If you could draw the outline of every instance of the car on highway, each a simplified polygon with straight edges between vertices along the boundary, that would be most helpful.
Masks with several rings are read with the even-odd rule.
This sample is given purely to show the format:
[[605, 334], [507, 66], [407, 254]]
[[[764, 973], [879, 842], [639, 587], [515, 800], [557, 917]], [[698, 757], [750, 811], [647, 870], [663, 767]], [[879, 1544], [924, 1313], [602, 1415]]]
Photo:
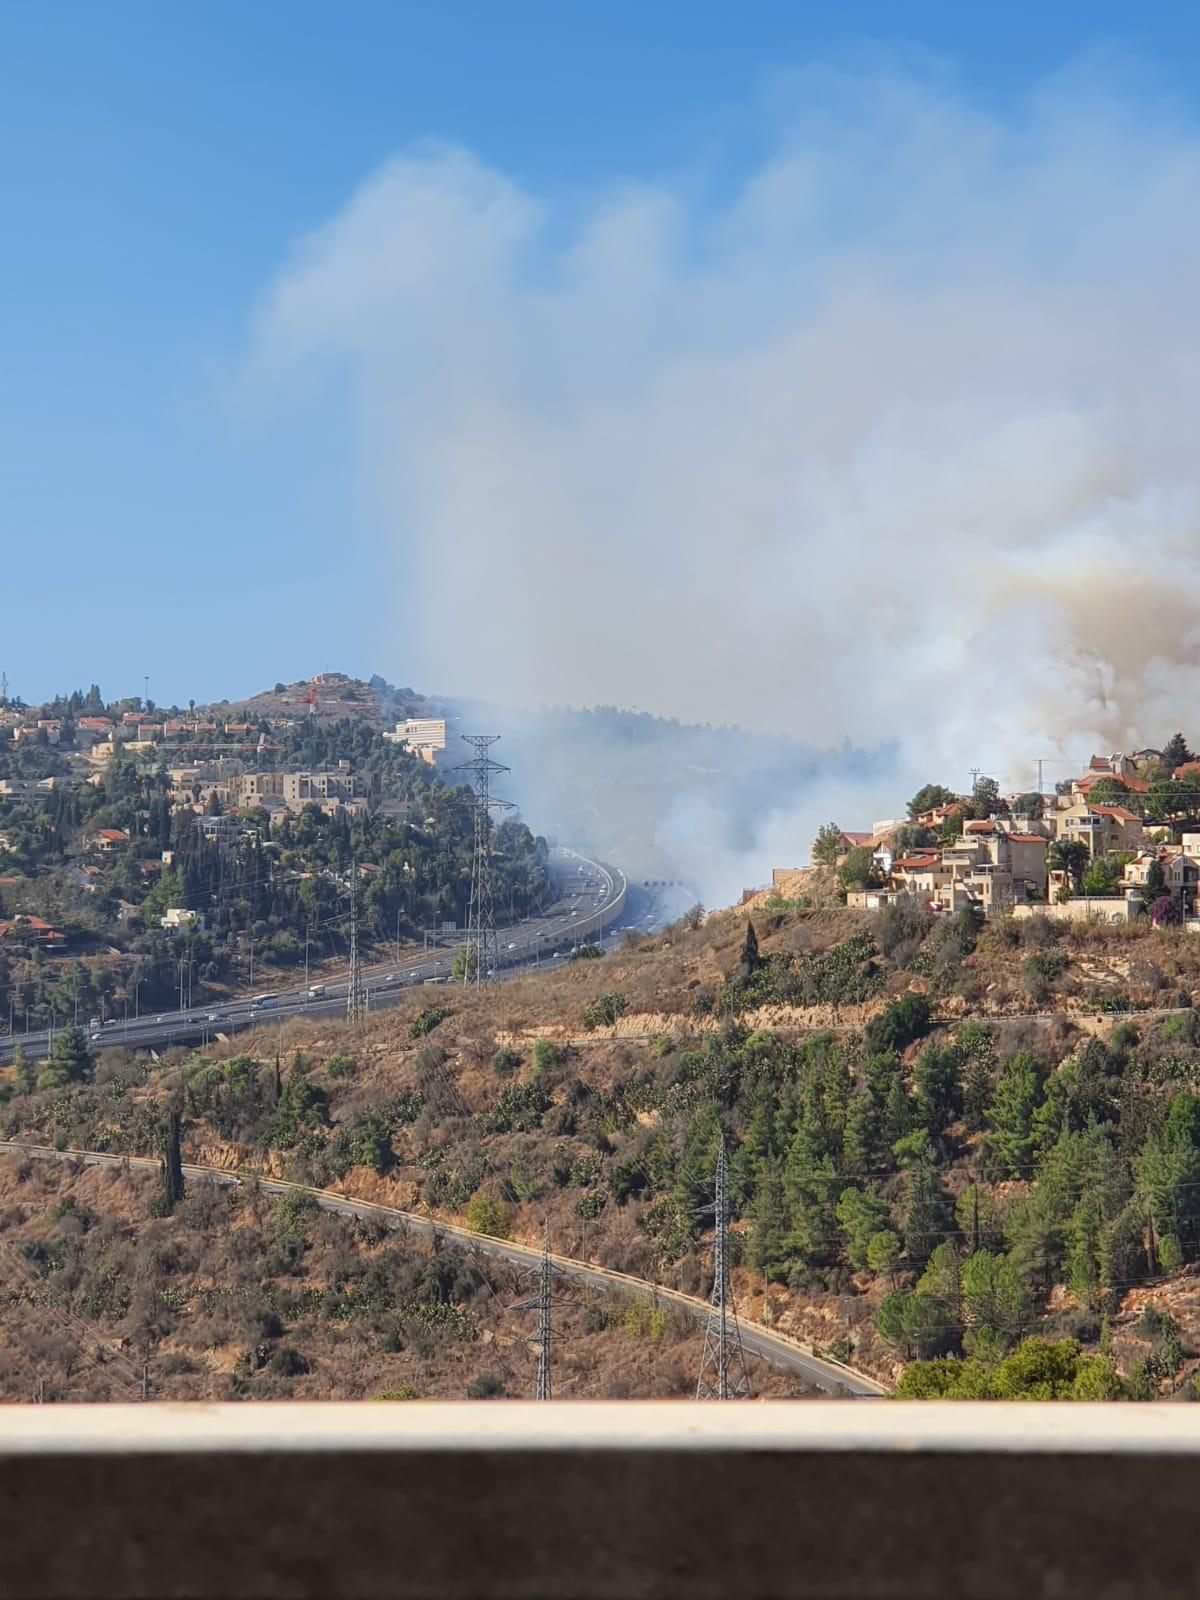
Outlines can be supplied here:
[[384, 979], [384, 984], [389, 986], [399, 982], [400, 976], [398, 972], [393, 972], [386, 975]]
[[421, 977], [420, 969], [415, 969], [409, 972], [409, 976], [410, 980], [415, 980]]

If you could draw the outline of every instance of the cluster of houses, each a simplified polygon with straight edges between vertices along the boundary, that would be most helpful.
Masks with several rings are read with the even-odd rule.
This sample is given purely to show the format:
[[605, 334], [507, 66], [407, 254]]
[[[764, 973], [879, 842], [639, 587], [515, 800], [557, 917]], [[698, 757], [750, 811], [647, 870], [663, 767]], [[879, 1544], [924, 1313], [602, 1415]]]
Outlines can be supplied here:
[[[1151, 786], [1138, 772], [1139, 760], [1151, 752], [1093, 757], [1087, 772], [1044, 800], [1039, 814], [1021, 813], [1017, 796], [1005, 798], [1002, 810], [985, 819], [969, 819], [970, 804], [965, 799], [936, 807], [914, 818], [877, 822], [870, 832], [845, 832], [839, 865], [856, 849], [870, 850], [870, 883], [847, 890], [847, 905], [876, 910], [901, 894], [914, 894], [936, 912], [954, 912], [973, 905], [988, 916], [999, 913], [1064, 920], [1128, 921], [1166, 900], [1179, 920], [1200, 932], [1200, 832], [1181, 831], [1148, 817], [1140, 798]], [[1103, 860], [1110, 863], [1114, 880], [1107, 893], [1087, 894], [1080, 886], [1087, 863]], [[943, 825], [963, 819], [952, 842], [914, 846], [905, 842], [916, 828], [956, 833]], [[1200, 762], [1190, 762], [1173, 774], [1180, 781], [1200, 782]], [[1103, 780], [1107, 781], [1104, 803], [1089, 797]], [[1056, 844], [1074, 842], [1083, 848], [1059, 853]], [[1121, 803], [1114, 801], [1112, 779], [1123, 787]], [[787, 874], [783, 868], [773, 876], [778, 884]]]

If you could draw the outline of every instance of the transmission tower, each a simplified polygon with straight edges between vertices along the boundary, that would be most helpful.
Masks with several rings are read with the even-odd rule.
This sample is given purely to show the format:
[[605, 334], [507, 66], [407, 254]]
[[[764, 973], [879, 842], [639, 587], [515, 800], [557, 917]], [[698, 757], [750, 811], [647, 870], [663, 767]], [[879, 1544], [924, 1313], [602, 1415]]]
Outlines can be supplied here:
[[474, 837], [471, 886], [463, 979], [464, 984], [474, 983], [478, 988], [497, 971], [499, 951], [495, 920], [492, 854], [491, 849], [491, 813], [493, 809], [511, 809], [511, 803], [493, 798], [490, 793], [490, 781], [492, 774], [511, 770], [490, 758], [489, 749], [499, 739], [500, 735], [461, 735], [476, 752], [474, 759], [453, 769], [472, 774], [475, 786], [474, 811]]
[[347, 1017], [352, 1022], [358, 1022], [366, 1016], [368, 1008], [367, 991], [360, 963], [358, 943], [358, 872], [356, 859], [352, 859], [351, 868], [349, 945], [350, 951], [350, 968], [347, 995]]
[[552, 1398], [551, 1369], [551, 1271], [548, 1220], [544, 1224], [543, 1249], [539, 1278], [538, 1321], [535, 1342], [537, 1350], [536, 1400], [547, 1401]]
[[702, 1360], [696, 1394], [696, 1400], [750, 1398], [744, 1351], [734, 1301], [729, 1287], [728, 1264], [728, 1166], [725, 1142], [722, 1134], [718, 1148], [715, 1181], [714, 1278]]

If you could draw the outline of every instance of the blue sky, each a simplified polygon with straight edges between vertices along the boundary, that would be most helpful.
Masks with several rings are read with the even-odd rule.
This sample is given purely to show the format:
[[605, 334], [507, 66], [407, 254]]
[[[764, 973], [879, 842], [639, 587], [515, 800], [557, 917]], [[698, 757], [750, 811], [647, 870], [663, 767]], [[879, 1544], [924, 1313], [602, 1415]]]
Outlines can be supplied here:
[[[139, 691], [146, 672], [156, 699], [231, 696], [274, 680], [339, 666], [436, 688], [437, 653], [405, 642], [406, 616], [422, 604], [419, 588], [396, 605], [407, 557], [380, 556], [378, 492], [362, 479], [362, 408], [333, 382], [312, 402], [247, 386], [245, 371], [261, 312], [304, 237], [329, 223], [388, 158], [429, 137], [461, 147], [546, 207], [548, 230], [567, 228], [582, 199], [623, 183], [663, 184], [716, 212], [773, 147], [780, 81], [815, 64], [897, 63], [922, 81], [951, 85], [959, 102], [1002, 120], [1045, 77], [1098, 52], [1138, 103], [1187, 105], [1200, 68], [1200, 15], [1193, 6], [888, 4], [531, 4], [269, 3], [0, 1], [0, 666], [30, 699], [97, 678], [108, 695]], [[471, 619], [445, 614], [449, 637]], [[456, 681], [452, 690], [486, 692], [487, 684]]]

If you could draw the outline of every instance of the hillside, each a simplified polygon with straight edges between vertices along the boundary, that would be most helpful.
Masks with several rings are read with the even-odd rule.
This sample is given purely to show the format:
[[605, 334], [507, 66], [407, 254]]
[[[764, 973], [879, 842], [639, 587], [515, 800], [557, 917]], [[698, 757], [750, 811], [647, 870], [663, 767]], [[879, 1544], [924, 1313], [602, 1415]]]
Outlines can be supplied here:
[[[0, 1400], [112, 1400], [138, 1398], [144, 1362], [152, 1398], [184, 1400], [496, 1398], [529, 1396], [533, 1378], [531, 1276], [444, 1244], [434, 1252], [377, 1228], [242, 1190], [193, 1184], [173, 1216], [155, 1216], [159, 1186], [149, 1175], [7, 1159], [0, 1160], [0, 1257], [4, 1264], [0, 1334]], [[691, 1395], [702, 1337], [690, 1317], [634, 1297], [576, 1290], [554, 1302], [553, 1380], [561, 1398]], [[802, 1397], [804, 1387], [776, 1369], [753, 1363], [758, 1390], [781, 1397]]]
[[171, 1104], [184, 1113], [184, 1156], [211, 1165], [283, 1175], [536, 1243], [547, 1220], [554, 1250], [698, 1293], [708, 1291], [713, 1168], [721, 1129], [730, 1145], [740, 1306], [887, 1380], [938, 1384], [946, 1372], [918, 1360], [954, 1355], [953, 1378], [1006, 1383], [1031, 1334], [1073, 1341], [1069, 1380], [1085, 1392], [1169, 1393], [1190, 1386], [1200, 1232], [1200, 974], [1200, 942], [1175, 930], [939, 921], [902, 904], [884, 914], [796, 910], [780, 903], [757, 914], [758, 950], [745, 947], [746, 917], [728, 912], [639, 941], [619, 953], [479, 991], [433, 990], [357, 1028], [297, 1021], [232, 1046], [149, 1065], [110, 1052], [91, 1081], [30, 1093], [11, 1083], [4, 1131], [71, 1146], [153, 1153]]

